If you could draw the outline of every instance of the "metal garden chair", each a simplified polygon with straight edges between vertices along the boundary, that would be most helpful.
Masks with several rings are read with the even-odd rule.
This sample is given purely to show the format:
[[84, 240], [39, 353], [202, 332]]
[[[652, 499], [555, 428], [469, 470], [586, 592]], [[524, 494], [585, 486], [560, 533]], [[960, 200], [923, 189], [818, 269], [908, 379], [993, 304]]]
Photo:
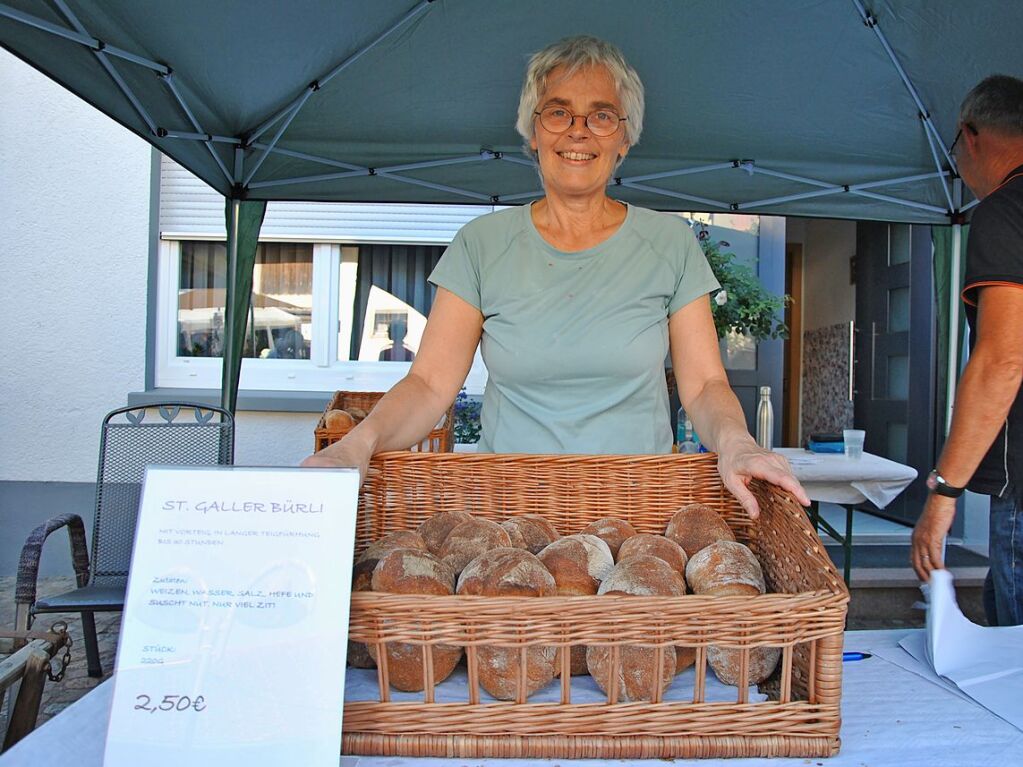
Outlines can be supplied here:
[[[191, 403], [170, 403], [116, 409], [103, 418], [91, 550], [87, 549], [84, 524], [80, 516], [71, 513], [54, 516], [31, 532], [22, 550], [16, 585], [16, 630], [28, 630], [37, 614], [75, 612], [81, 613], [89, 676], [102, 677], [94, 616], [95, 612], [117, 612], [123, 608], [143, 479], [146, 465], [230, 465], [233, 460], [234, 420], [230, 413], [219, 408]], [[69, 592], [36, 600], [38, 568], [43, 545], [50, 533], [67, 527], [77, 587]]]

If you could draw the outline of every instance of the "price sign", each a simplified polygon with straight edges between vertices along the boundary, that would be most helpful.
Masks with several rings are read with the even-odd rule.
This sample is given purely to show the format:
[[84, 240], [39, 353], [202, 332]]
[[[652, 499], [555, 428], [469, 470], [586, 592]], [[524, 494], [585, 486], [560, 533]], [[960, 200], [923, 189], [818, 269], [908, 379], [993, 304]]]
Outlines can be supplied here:
[[199, 767], [241, 763], [251, 767], [287, 764], [337, 766], [339, 755], [352, 561], [359, 480], [356, 470], [150, 467], [145, 479], [116, 665], [112, 708], [104, 761], [105, 767]]

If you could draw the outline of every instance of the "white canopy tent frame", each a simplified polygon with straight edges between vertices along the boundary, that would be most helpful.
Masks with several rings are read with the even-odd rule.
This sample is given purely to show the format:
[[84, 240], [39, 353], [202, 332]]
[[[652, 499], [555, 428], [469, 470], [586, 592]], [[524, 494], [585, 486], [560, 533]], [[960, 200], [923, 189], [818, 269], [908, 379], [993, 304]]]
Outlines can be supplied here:
[[[170, 66], [107, 44], [91, 35], [63, 0], [53, 1], [72, 29], [66, 28], [0, 3], [0, 15], [88, 47], [154, 136], [203, 143], [232, 187], [233, 208], [228, 212], [228, 281], [233, 285], [237, 264], [236, 233], [230, 223], [237, 225], [237, 205], [249, 189], [273, 188], [293, 184], [373, 176], [453, 194], [493, 205], [541, 196], [542, 191], [490, 195], [400, 174], [413, 170], [457, 164], [498, 161], [532, 165], [531, 161], [483, 148], [479, 154], [372, 168], [276, 146], [305, 104], [320, 88], [389, 36], [422, 14], [434, 0], [422, 0], [369, 42], [308, 85], [291, 102], [251, 130], [234, 137], [207, 134], [174, 82], [173, 70]], [[918, 91], [896, 55], [876, 17], [858, 0], [851, 0], [864, 24], [873, 31], [914, 102], [936, 167], [936, 172], [852, 184], [824, 181], [758, 166], [753, 159], [731, 160], [650, 174], [616, 178], [611, 183], [669, 198], [736, 212], [758, 210], [785, 202], [846, 193], [948, 216], [953, 225], [953, 249], [951, 277], [948, 388], [946, 428], [950, 425], [958, 367], [958, 345], [957, 340], [962, 213], [977, 202], [962, 207], [962, 187], [952, 155], [942, 139]], [[652, 186], [644, 181], [734, 169], [744, 170], [751, 177], [758, 174], [820, 189], [742, 202], [735, 200], [726, 202]], [[150, 69], [158, 75], [189, 122], [192, 131], [159, 127], [113, 64], [111, 56]], [[256, 174], [272, 153], [345, 169], [338, 173], [258, 181]], [[938, 180], [948, 204], [947, 210], [920, 202], [868, 191], [878, 187]], [[225, 144], [233, 147], [234, 173], [230, 172], [214, 145]], [[258, 141], [277, 122], [279, 126], [268, 144]], [[230, 333], [225, 350], [225, 360], [234, 350]], [[942, 168], [942, 157], [948, 162], [950, 170]], [[246, 152], [253, 153], [247, 168]]]

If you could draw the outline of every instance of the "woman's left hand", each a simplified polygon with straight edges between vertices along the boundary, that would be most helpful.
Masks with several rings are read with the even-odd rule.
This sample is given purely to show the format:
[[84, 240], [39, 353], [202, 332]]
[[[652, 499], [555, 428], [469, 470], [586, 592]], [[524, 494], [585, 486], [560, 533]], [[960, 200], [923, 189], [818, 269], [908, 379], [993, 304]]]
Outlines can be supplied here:
[[747, 487], [753, 478], [764, 480], [792, 493], [801, 504], [808, 506], [810, 501], [804, 489], [793, 474], [786, 458], [779, 454], [762, 448], [753, 441], [748, 438], [731, 447], [724, 447], [719, 451], [718, 464], [718, 471], [726, 488], [733, 494], [750, 517], [755, 520], [759, 515], [759, 506], [755, 497]]

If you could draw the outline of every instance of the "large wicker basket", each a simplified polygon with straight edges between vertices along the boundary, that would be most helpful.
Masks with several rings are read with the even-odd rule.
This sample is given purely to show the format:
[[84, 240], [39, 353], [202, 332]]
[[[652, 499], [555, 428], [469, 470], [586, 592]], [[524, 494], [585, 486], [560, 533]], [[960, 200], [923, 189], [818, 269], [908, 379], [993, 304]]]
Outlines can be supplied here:
[[[315, 443], [315, 450], [318, 451], [342, 438], [351, 429], [327, 429], [324, 420], [327, 411], [334, 409], [346, 410], [356, 408], [369, 412], [386, 392], [357, 392], [340, 390], [335, 392], [320, 418], [314, 431]], [[454, 443], [454, 402], [440, 422], [421, 443], [412, 447], [411, 450], [421, 452], [452, 452]]]
[[[381, 659], [384, 642], [465, 645], [469, 679], [465, 703], [436, 703], [431, 653], [423, 653], [426, 688], [420, 701], [391, 701], [386, 662], [378, 669], [379, 700], [345, 704], [343, 750], [348, 754], [410, 756], [556, 758], [822, 757], [837, 753], [839, 745], [842, 645], [848, 593], [801, 507], [790, 496], [762, 482], [751, 486], [763, 510], [758, 521], [751, 522], [718, 480], [715, 456], [550, 456], [387, 453], [377, 457], [361, 494], [357, 530], [358, 549], [390, 531], [414, 528], [436, 511], [458, 509], [496, 520], [523, 513], [541, 513], [565, 534], [577, 531], [594, 519], [611, 515], [628, 519], [639, 532], [662, 533], [671, 514], [685, 503], [702, 502], [723, 513], [739, 540], [748, 544], [761, 560], [771, 593], [754, 597], [556, 597], [548, 598], [411, 596], [362, 592], [351, 596], [350, 638], [377, 645]], [[499, 702], [480, 701], [476, 647], [485, 644], [523, 649], [530, 645], [695, 646], [697, 655], [693, 700], [619, 703], [613, 689], [604, 703], [572, 703], [568, 674], [562, 674], [560, 703]], [[750, 647], [782, 647], [779, 670], [761, 689], [770, 699], [752, 703], [741, 680], [733, 703], [705, 701], [707, 645], [742, 647], [741, 679], [745, 681]], [[565, 669], [570, 653], [561, 652]]]

